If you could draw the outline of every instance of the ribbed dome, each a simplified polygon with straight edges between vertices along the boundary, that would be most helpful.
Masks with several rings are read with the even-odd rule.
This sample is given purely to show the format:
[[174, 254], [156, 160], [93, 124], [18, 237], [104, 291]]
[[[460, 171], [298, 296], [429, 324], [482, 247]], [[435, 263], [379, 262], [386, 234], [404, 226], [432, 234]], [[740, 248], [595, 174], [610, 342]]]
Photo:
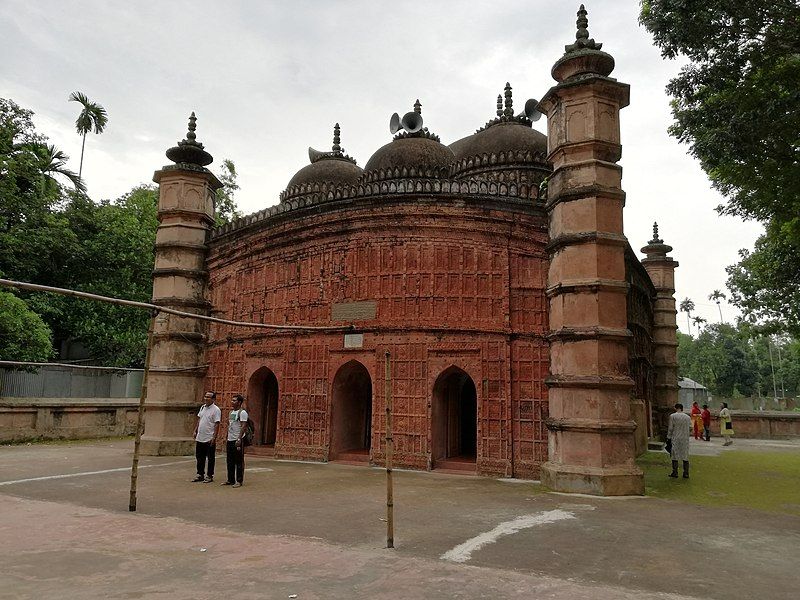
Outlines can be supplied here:
[[515, 121], [508, 121], [494, 124], [474, 134], [458, 140], [449, 146], [454, 155], [456, 161], [472, 158], [486, 154], [490, 155], [510, 152], [515, 155], [520, 152], [541, 155], [545, 155], [547, 151], [547, 137], [542, 133], [533, 129], [528, 125]]
[[354, 185], [363, 171], [353, 162], [342, 157], [327, 156], [300, 169], [292, 178], [288, 184], [287, 188], [305, 184], [309, 185], [325, 183], [335, 185]]
[[398, 138], [378, 149], [367, 162], [364, 169], [365, 174], [382, 170], [388, 173], [405, 169], [409, 177], [412, 169], [419, 176], [426, 176], [431, 172], [438, 173], [447, 171], [454, 159], [453, 153], [448, 147], [433, 139], [421, 136], [407, 136]]

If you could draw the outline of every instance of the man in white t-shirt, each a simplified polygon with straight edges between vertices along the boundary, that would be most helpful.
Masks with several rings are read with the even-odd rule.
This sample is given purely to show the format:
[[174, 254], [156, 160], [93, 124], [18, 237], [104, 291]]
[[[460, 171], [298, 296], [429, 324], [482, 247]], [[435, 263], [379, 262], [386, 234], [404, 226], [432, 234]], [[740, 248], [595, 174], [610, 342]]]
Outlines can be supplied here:
[[194, 431], [194, 436], [196, 443], [197, 476], [192, 482], [204, 482], [208, 483], [213, 481], [215, 461], [216, 442], [221, 416], [220, 408], [215, 405], [216, 392], [206, 392], [204, 396], [204, 405], [200, 407]]
[[244, 443], [243, 439], [247, 428], [249, 416], [243, 408], [244, 397], [238, 394], [232, 397], [232, 409], [229, 416], [226, 450], [227, 470], [227, 481], [221, 485], [230, 485], [234, 487], [239, 487], [243, 485], [244, 463]]

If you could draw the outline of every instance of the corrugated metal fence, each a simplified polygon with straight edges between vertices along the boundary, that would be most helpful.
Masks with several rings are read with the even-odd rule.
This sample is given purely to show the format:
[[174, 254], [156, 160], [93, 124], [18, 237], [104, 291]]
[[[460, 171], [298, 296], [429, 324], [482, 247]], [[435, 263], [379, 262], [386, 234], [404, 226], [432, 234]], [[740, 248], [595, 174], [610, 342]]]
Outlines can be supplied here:
[[56, 366], [44, 366], [28, 371], [10, 369], [0, 367], [0, 397], [43, 398], [130, 398], [139, 397], [141, 390], [143, 372], [126, 370], [112, 371], [96, 371]]

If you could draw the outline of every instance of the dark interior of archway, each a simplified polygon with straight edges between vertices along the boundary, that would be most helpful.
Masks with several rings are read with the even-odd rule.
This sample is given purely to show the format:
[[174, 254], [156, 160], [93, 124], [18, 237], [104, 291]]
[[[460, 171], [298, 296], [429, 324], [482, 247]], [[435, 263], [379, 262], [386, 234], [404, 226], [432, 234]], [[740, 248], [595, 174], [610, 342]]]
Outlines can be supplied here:
[[262, 385], [263, 394], [262, 399], [262, 405], [259, 443], [270, 446], [275, 444], [277, 431], [278, 399], [278, 385], [277, 378], [270, 371]]
[[470, 377], [462, 371], [454, 371], [446, 376], [436, 387], [434, 394], [434, 458], [439, 460], [448, 459], [475, 460], [477, 452], [477, 405], [476, 388]]
[[335, 378], [332, 403], [332, 421], [331, 454], [333, 458], [342, 453], [349, 452], [369, 452], [371, 439], [372, 399], [372, 383], [367, 369], [358, 363], [352, 363], [343, 367]]

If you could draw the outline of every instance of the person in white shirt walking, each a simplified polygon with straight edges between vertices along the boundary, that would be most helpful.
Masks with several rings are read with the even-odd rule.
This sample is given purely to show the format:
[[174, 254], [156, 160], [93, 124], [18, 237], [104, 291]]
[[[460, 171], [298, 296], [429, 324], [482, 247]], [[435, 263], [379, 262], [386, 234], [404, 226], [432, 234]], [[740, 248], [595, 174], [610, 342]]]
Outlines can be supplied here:
[[208, 483], [213, 481], [215, 462], [216, 442], [221, 416], [220, 408], [215, 405], [216, 392], [206, 392], [204, 396], [204, 405], [200, 407], [197, 417], [194, 433], [196, 444], [197, 476], [192, 482], [204, 482]]
[[683, 412], [683, 405], [679, 403], [675, 405], [676, 412], [669, 416], [667, 438], [671, 446], [670, 453], [672, 461], [672, 471], [668, 477], [678, 478], [678, 462], [682, 460], [683, 472], [683, 478], [689, 478], [689, 450], [690, 438], [692, 427], [692, 420], [690, 416]]
[[229, 420], [226, 449], [227, 471], [227, 481], [221, 485], [230, 485], [234, 487], [239, 487], [243, 486], [244, 464], [244, 438], [247, 428], [249, 417], [243, 407], [244, 397], [238, 394], [233, 396], [232, 403], [233, 408], [230, 413]]

